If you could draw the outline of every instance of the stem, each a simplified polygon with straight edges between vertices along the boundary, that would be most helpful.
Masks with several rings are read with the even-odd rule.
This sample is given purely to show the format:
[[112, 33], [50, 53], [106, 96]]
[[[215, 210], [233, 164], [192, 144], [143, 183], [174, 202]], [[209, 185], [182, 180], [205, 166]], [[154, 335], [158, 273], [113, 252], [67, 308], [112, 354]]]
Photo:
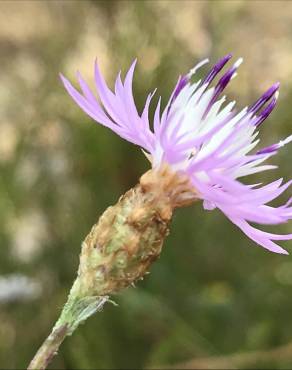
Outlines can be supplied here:
[[29, 365], [28, 370], [45, 370], [48, 365], [58, 350], [65, 337], [72, 334], [78, 326], [97, 311], [101, 310], [104, 304], [108, 300], [109, 296], [102, 296], [80, 297], [76, 296], [75, 293], [76, 286], [78, 287], [79, 282], [77, 278], [72, 288], [67, 301], [60, 316], [51, 333], [44, 342]]
[[53, 329], [50, 335], [46, 339], [32, 360], [29, 365], [28, 370], [45, 370], [48, 365], [52, 359], [57, 353], [59, 347], [65, 338], [68, 333], [68, 326], [65, 324]]

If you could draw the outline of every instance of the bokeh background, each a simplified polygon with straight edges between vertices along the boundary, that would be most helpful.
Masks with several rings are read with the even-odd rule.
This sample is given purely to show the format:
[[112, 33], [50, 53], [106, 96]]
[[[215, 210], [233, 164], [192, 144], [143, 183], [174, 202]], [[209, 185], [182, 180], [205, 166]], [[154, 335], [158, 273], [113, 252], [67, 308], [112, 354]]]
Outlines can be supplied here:
[[[94, 58], [98, 57], [103, 72], [111, 84], [119, 69], [126, 70], [134, 58], [138, 58], [134, 87], [137, 106], [141, 108], [148, 92], [157, 87], [165, 103], [180, 73], [186, 72], [201, 59], [209, 57], [212, 62], [229, 51], [246, 59], [237, 76], [228, 89], [230, 99], [237, 99], [239, 109], [250, 103], [276, 80], [282, 84], [278, 107], [261, 129], [262, 145], [268, 145], [291, 133], [292, 105], [292, 1], [45, 1], [1, 1], [0, 6], [0, 218], [0, 367], [4, 369], [25, 368], [57, 318], [76, 273], [81, 242], [106, 207], [116, 202], [120, 195], [135, 184], [148, 165], [140, 150], [92, 121], [72, 102], [59, 81], [58, 72], [73, 79], [78, 68], [87, 79], [92, 79]], [[274, 255], [255, 245], [218, 212], [204, 212], [199, 205], [177, 211], [161, 257], [145, 280], [114, 298], [119, 307], [108, 304], [103, 312], [96, 315], [78, 329], [74, 336], [66, 340], [50, 367], [55, 369], [140, 368], [167, 366], [218, 368], [225, 358], [225, 366], [245, 368], [292, 368], [292, 257]], [[280, 169], [256, 177], [258, 182], [291, 177], [291, 147], [287, 147], [270, 162], [280, 165]], [[292, 232], [287, 225], [271, 229], [277, 232]], [[291, 241], [285, 246], [292, 251]]]

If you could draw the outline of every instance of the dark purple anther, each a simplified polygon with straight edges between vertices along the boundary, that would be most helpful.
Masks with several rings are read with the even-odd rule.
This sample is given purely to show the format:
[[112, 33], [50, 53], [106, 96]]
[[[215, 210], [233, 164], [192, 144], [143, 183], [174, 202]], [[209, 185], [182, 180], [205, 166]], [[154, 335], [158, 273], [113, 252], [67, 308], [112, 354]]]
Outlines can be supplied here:
[[201, 85], [206, 84], [210, 84], [216, 76], [230, 59], [232, 58], [232, 54], [228, 54], [222, 58], [215, 64], [206, 77], [202, 82]]
[[277, 97], [274, 97], [270, 103], [270, 104], [265, 107], [259, 116], [254, 123], [257, 127], [261, 125], [266, 118], [270, 115], [273, 110], [275, 106], [277, 101]]
[[175, 100], [181, 91], [187, 84], [189, 81], [189, 79], [187, 75], [181, 77], [180, 78], [174, 91], [172, 100]]
[[278, 144], [274, 144], [257, 151], [256, 155], [257, 154], [267, 154], [275, 152], [280, 148], [280, 145]]
[[279, 88], [280, 84], [281, 83], [277, 82], [268, 89], [250, 108], [249, 106], [248, 112], [256, 113], [275, 93]]
[[238, 61], [223, 75], [217, 84], [215, 88], [214, 93], [206, 109], [202, 118], [205, 119], [212, 106], [217, 99], [218, 97], [225, 88], [230, 81], [234, 75], [237, 69], [242, 62], [242, 59], [238, 59]]
[[168, 114], [170, 110], [173, 103], [180, 93], [185, 86], [186, 86], [190, 79], [188, 75], [184, 75], [184, 76], [179, 77], [179, 79], [176, 86], [172, 96], [171, 99], [171, 100], [167, 109], [167, 114]]
[[224, 89], [230, 81], [232, 77], [236, 70], [236, 66], [235, 68], [234, 66], [228, 70], [222, 77], [219, 81], [215, 88], [214, 95], [212, 99], [216, 100], [216, 99], [219, 95]]

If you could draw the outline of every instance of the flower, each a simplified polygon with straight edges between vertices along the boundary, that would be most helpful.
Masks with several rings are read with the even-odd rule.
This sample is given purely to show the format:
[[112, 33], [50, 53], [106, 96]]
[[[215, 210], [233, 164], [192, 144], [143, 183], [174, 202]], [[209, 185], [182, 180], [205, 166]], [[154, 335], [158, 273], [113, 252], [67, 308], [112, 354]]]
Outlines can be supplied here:
[[261, 164], [276, 153], [280, 148], [292, 140], [292, 135], [278, 143], [251, 153], [259, 142], [257, 138], [260, 126], [273, 110], [279, 95], [279, 82], [273, 85], [252, 105], [237, 112], [233, 109], [235, 105], [234, 101], [224, 106], [225, 96], [221, 97], [221, 93], [235, 76], [242, 59], [238, 59], [222, 76], [212, 88], [212, 82], [231, 58], [230, 54], [218, 61], [204, 78], [192, 84], [191, 79], [198, 69], [208, 62], [207, 59], [195, 66], [187, 75], [180, 76], [165, 108], [161, 114], [161, 101], [160, 97], [155, 110], [152, 129], [149, 120], [149, 107], [155, 92], [149, 93], [142, 114], [138, 113], [133, 97], [132, 84], [136, 60], [132, 64], [123, 81], [120, 72], [116, 78], [114, 92], [109, 89], [100, 71], [97, 63], [95, 63], [95, 83], [99, 97], [99, 101], [78, 72], [77, 77], [82, 93], [75, 89], [67, 79], [61, 75], [65, 88], [74, 100], [91, 118], [112, 130], [126, 140], [141, 147], [155, 170], [166, 164], [175, 172], [187, 175], [197, 193], [197, 198], [203, 200], [203, 207], [208, 210], [218, 208], [253, 241], [272, 252], [287, 254], [289, 253], [274, 242], [278, 240], [292, 240], [292, 234], [280, 235], [259, 230], [249, 223], [264, 224], [280, 224], [292, 219], [292, 197], [286, 204], [276, 207], [267, 204], [275, 199], [289, 187], [292, 181], [285, 183], [280, 179], [266, 185], [258, 184], [245, 185], [239, 181], [241, 177], [277, 167]]

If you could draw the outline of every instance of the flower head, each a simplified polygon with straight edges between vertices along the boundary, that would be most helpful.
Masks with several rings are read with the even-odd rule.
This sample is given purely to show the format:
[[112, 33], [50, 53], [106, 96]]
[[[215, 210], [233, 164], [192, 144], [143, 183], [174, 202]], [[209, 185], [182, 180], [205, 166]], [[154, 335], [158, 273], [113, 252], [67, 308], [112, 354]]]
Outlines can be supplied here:
[[175, 172], [187, 177], [196, 191], [196, 197], [202, 200], [204, 208], [208, 210], [218, 208], [254, 242], [273, 252], [286, 254], [288, 253], [273, 241], [292, 239], [292, 234], [284, 235], [273, 234], [259, 230], [249, 223], [266, 224], [280, 224], [292, 219], [291, 198], [285, 205], [274, 207], [268, 204], [285, 191], [292, 181], [282, 184], [282, 178], [266, 185], [257, 184], [247, 185], [238, 181], [242, 177], [277, 167], [261, 164], [273, 155], [283, 146], [292, 140], [292, 135], [280, 142], [254, 152], [254, 149], [259, 142], [257, 138], [260, 126], [273, 110], [278, 98], [279, 83], [274, 84], [252, 105], [238, 112], [234, 110], [235, 102], [231, 102], [223, 106], [226, 96], [220, 97], [223, 91], [234, 76], [243, 59], [238, 59], [219, 79], [217, 83], [212, 86], [213, 81], [232, 57], [228, 55], [218, 61], [211, 69], [204, 79], [192, 83], [191, 78], [202, 65], [209, 61], [204, 59], [187, 74], [179, 78], [166, 106], [162, 112], [160, 98], [156, 107], [152, 126], [149, 121], [149, 107], [155, 92], [148, 94], [142, 114], [138, 113], [133, 97], [132, 84], [136, 61], [133, 62], [123, 82], [119, 73], [116, 79], [114, 91], [109, 89], [100, 71], [97, 63], [95, 63], [95, 82], [99, 101], [78, 72], [77, 76], [81, 92], [74, 88], [66, 78], [61, 76], [65, 88], [78, 105], [97, 122], [109, 128], [123, 138], [141, 147], [150, 161], [154, 170], [158, 170], [167, 165]]

